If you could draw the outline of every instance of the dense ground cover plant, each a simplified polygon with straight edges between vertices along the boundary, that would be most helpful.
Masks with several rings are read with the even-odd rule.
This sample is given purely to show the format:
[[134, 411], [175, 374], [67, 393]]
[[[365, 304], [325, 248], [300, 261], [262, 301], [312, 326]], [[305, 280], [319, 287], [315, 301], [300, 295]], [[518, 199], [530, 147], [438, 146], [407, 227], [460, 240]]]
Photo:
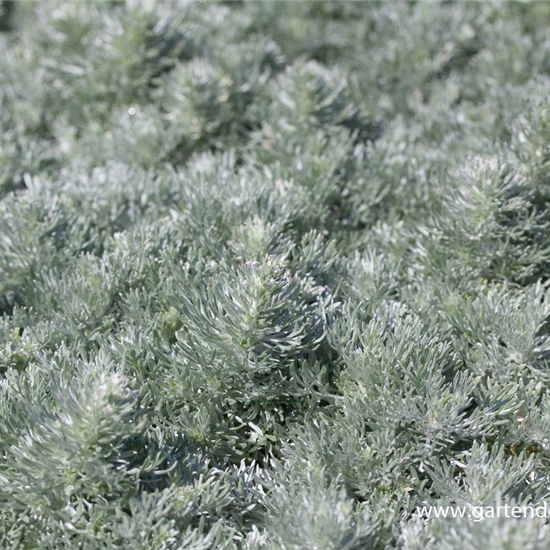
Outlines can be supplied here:
[[306, 550], [403, 549], [525, 550], [549, 548], [550, 531], [539, 519], [443, 519], [427, 522], [413, 514], [418, 505], [540, 504], [550, 494], [550, 270], [550, 9], [547, 3], [355, 2], [258, 2], [196, 3], [132, 1], [2, 2], [0, 44], [0, 546], [7, 549], [179, 549]]

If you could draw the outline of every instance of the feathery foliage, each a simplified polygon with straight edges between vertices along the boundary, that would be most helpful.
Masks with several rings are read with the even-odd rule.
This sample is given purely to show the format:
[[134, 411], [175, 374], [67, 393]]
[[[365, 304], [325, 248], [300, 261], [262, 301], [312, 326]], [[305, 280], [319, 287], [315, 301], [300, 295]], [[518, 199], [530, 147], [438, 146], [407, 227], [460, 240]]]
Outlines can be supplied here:
[[0, 3], [0, 546], [7, 549], [288, 550], [544, 549], [550, 545], [549, 526], [535, 518], [470, 520], [461, 517], [424, 521], [414, 510], [424, 505], [542, 504], [550, 495], [550, 39], [550, 6], [545, 3], [365, 2], [212, 2], [87, 1]]

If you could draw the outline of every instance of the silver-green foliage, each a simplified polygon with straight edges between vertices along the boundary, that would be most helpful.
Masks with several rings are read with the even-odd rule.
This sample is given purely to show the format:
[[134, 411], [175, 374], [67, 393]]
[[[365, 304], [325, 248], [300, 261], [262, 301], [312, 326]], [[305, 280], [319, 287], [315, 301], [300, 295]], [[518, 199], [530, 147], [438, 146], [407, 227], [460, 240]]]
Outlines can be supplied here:
[[423, 505], [541, 504], [550, 494], [550, 345], [549, 320], [550, 216], [550, 10], [546, 3], [360, 2], [212, 2], [87, 1], [1, 3], [0, 19], [0, 546], [7, 549], [288, 550], [432, 549], [543, 549], [550, 545], [548, 528], [534, 519], [421, 520], [414, 509]]

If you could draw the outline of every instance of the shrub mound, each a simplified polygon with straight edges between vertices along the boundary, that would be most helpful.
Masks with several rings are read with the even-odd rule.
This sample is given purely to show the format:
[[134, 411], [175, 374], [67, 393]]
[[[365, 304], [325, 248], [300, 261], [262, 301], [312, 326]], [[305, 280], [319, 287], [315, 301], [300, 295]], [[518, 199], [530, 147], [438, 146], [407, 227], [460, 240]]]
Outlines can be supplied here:
[[226, 4], [134, 1], [3, 3], [0, 25], [0, 538], [5, 549], [252, 550], [459, 550], [540, 550], [550, 547], [549, 527], [539, 518], [473, 520], [459, 517], [427, 521], [416, 513], [418, 506], [540, 505], [550, 493], [550, 449], [550, 231], [550, 6], [545, 3], [232, 2]]

